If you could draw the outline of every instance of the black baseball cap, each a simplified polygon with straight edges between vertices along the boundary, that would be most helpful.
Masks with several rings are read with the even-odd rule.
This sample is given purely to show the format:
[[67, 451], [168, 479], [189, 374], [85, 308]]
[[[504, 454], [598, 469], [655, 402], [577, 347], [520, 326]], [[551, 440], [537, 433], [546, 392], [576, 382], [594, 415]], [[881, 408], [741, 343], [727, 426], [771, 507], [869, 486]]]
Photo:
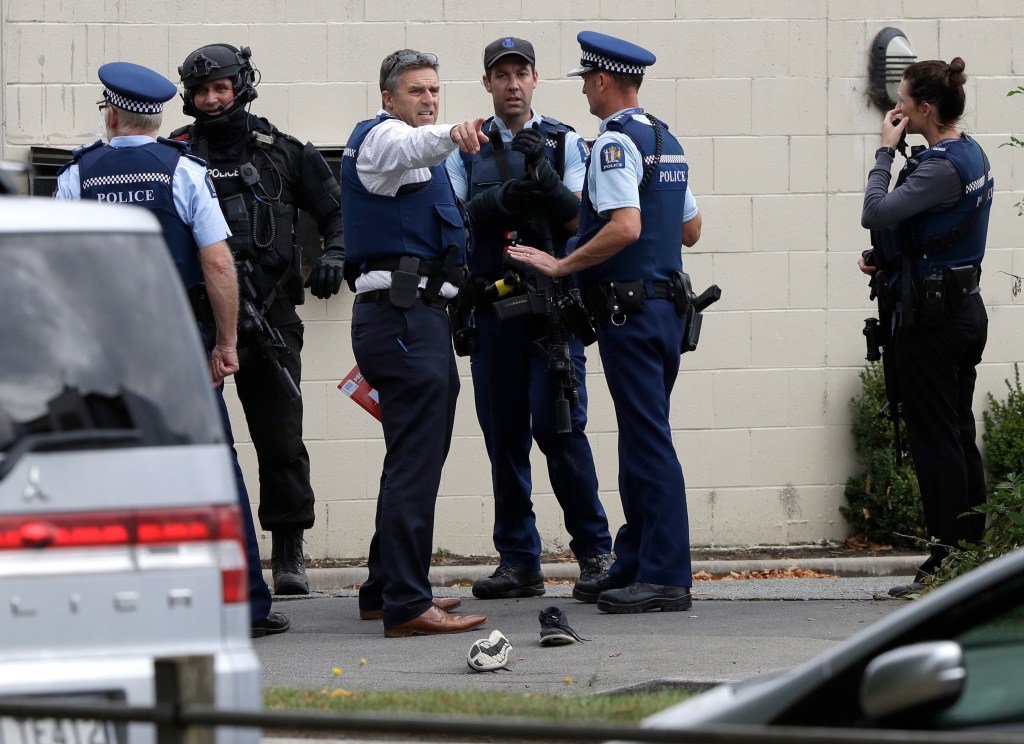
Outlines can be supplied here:
[[535, 53], [532, 44], [525, 40], [513, 37], [504, 37], [494, 41], [487, 45], [484, 51], [484, 63], [485, 69], [489, 69], [500, 59], [509, 55], [516, 55], [525, 58], [531, 65], [535, 65]]

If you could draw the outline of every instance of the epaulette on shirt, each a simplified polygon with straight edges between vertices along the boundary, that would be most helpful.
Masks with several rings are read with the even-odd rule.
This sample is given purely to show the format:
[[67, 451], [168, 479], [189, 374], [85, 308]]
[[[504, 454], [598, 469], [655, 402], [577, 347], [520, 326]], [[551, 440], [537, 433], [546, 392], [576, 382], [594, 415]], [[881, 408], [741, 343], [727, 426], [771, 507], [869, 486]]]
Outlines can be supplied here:
[[572, 126], [561, 121], [553, 117], [546, 116], [542, 116], [542, 121], [554, 128], [575, 132], [576, 130]]
[[105, 144], [102, 139], [101, 139], [75, 149], [72, 153], [73, 160], [76, 160], [88, 152], [103, 146]]
[[103, 140], [97, 140], [89, 144], [73, 149], [71, 159], [58, 170], [58, 176], [68, 170], [73, 164], [77, 163], [80, 158], [87, 153], [93, 150], [105, 146]]

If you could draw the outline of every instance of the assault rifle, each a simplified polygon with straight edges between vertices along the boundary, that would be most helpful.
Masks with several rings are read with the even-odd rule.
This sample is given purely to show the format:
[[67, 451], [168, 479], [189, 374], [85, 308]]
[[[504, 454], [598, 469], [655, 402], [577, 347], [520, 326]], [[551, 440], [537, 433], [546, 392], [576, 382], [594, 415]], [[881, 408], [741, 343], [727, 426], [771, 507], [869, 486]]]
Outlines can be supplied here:
[[259, 297], [254, 287], [253, 276], [256, 270], [250, 259], [236, 261], [239, 291], [239, 309], [238, 328], [240, 353], [247, 356], [254, 354], [268, 363], [274, 371], [275, 376], [289, 399], [294, 400], [300, 397], [300, 391], [290, 375], [280, 362], [281, 357], [291, 353], [278, 330], [271, 325], [266, 317], [266, 310], [269, 305], [268, 299]]
[[[866, 360], [872, 362], [881, 360], [885, 387], [886, 402], [879, 412], [879, 416], [891, 422], [893, 428], [894, 458], [898, 466], [903, 464], [903, 450], [900, 432], [901, 400], [895, 364], [891, 357], [894, 353], [892, 347], [892, 310], [883, 299], [888, 276], [888, 272], [878, 266], [874, 249], [862, 252], [862, 256], [866, 265], [876, 267], [876, 271], [869, 276], [870, 300], [877, 300], [878, 317], [865, 318], [863, 332], [867, 347]], [[872, 244], [876, 233], [872, 231]]]
[[[555, 403], [555, 420], [557, 433], [568, 433], [572, 430], [571, 409], [580, 402], [578, 389], [582, 383], [576, 375], [567, 336], [574, 333], [585, 346], [596, 341], [596, 334], [577, 290], [566, 287], [564, 278], [553, 278], [506, 259], [508, 269], [502, 279], [484, 288], [485, 296], [500, 297], [518, 288], [526, 289], [524, 293], [494, 301], [493, 308], [499, 321], [529, 315], [544, 315], [546, 322], [546, 336], [538, 341], [545, 349], [548, 368], [556, 382], [558, 393]], [[505, 236], [511, 246], [516, 244], [517, 234], [512, 231]], [[542, 231], [546, 249], [550, 249], [550, 233], [545, 237]]]

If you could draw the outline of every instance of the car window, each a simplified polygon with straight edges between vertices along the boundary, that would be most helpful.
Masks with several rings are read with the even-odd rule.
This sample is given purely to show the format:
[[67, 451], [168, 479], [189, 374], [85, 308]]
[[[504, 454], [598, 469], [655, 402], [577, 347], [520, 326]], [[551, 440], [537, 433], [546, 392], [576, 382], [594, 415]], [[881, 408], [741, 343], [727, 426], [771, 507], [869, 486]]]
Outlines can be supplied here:
[[89, 446], [89, 433], [136, 430], [140, 446], [223, 442], [223, 433], [214, 407], [209, 376], [196, 327], [175, 270], [160, 236], [127, 233], [65, 234], [0, 234], [0, 340], [0, 468], [28, 437], [54, 438], [73, 432], [74, 447]]
[[1011, 721], [1024, 722], [1024, 614], [1024, 604], [1018, 604], [953, 638], [962, 648], [966, 680], [963, 691], [957, 701], [936, 716], [935, 726], [939, 728], [959, 728], [975, 725], [988, 725]]

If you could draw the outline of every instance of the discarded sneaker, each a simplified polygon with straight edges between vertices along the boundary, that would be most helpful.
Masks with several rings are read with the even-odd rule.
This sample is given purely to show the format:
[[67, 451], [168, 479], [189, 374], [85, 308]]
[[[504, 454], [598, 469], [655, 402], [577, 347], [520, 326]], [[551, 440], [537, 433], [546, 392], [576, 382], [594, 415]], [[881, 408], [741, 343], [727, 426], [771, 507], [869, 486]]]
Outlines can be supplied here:
[[564, 611], [555, 606], [550, 606], [540, 611], [539, 618], [541, 627], [540, 634], [540, 646], [564, 645], [587, 640], [578, 635], [569, 625]]
[[472, 644], [467, 656], [467, 662], [470, 668], [476, 671], [493, 671], [507, 666], [512, 649], [512, 645], [504, 635], [498, 630], [493, 630], [488, 638], [479, 639]]

